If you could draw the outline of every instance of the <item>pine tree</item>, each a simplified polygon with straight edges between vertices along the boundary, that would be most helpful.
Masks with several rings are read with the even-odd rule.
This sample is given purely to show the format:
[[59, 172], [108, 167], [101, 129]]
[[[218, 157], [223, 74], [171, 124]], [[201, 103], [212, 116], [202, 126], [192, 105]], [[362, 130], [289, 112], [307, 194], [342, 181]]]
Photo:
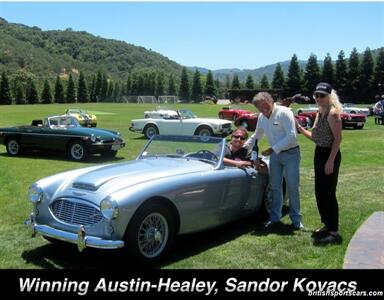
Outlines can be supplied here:
[[294, 54], [290, 62], [287, 78], [286, 85], [286, 91], [288, 95], [293, 95], [301, 92], [302, 91], [301, 82], [301, 78], [300, 69], [297, 56]]
[[348, 65], [348, 81], [347, 83], [349, 100], [348, 101], [356, 102], [359, 98], [359, 74], [360, 76], [359, 68], [360, 70], [359, 63], [359, 58], [358, 53], [356, 48], [354, 48], [351, 53], [349, 58]]
[[69, 74], [68, 82], [67, 84], [66, 101], [68, 103], [74, 103], [76, 102], [75, 85], [73, 79], [72, 74]]
[[5, 72], [3, 72], [1, 76], [0, 85], [0, 104], [12, 104], [12, 100], [11, 95], [9, 81], [7, 76]]
[[99, 102], [101, 97], [101, 93], [103, 81], [103, 76], [100, 70], [97, 72], [95, 86], [94, 90], [95, 102]]
[[332, 64], [332, 59], [329, 53], [328, 52], [326, 56], [324, 59], [321, 77], [321, 81], [324, 82], [328, 83], [332, 86], [334, 86], [334, 79], [335, 81], [333, 62]]
[[165, 90], [164, 85], [164, 74], [163, 72], [159, 72], [156, 77], [155, 92], [155, 96], [158, 97], [162, 95], [164, 95]]
[[107, 94], [106, 93], [106, 98], [109, 102], [112, 99], [114, 91], [114, 84], [111, 79], [108, 83]]
[[239, 79], [237, 74], [234, 74], [232, 82], [231, 89], [240, 89], [241, 87]]
[[33, 79], [30, 79], [27, 86], [26, 95], [26, 102], [30, 104], [38, 104], [39, 102], [38, 93]]
[[376, 60], [376, 65], [374, 71], [373, 85], [373, 89], [376, 95], [377, 94], [382, 95], [384, 92], [384, 48], [383, 48], [379, 50]]
[[24, 95], [23, 88], [22, 84], [19, 82], [16, 83], [15, 94], [15, 103], [18, 104], [25, 104], [26, 102]]
[[51, 104], [52, 102], [52, 96], [50, 87], [49, 83], [47, 79], [45, 79], [43, 86], [43, 88], [41, 96], [41, 103], [44, 104]]
[[340, 97], [340, 99], [345, 99], [347, 90], [348, 73], [347, 72], [347, 63], [346, 63], [344, 51], [341, 50], [338, 55], [338, 58], [336, 62], [335, 79], [335, 87], [334, 87], [337, 91], [337, 92]]
[[173, 75], [171, 74], [168, 81], [168, 87], [167, 91], [168, 95], [177, 95], [176, 87]]
[[273, 77], [272, 84], [272, 88], [275, 89], [284, 89], [285, 82], [284, 73], [280, 64], [279, 62], [276, 66]]
[[96, 77], [94, 76], [92, 76], [91, 84], [89, 90], [89, 98], [90, 102], [96, 102], [95, 85], [96, 87]]
[[213, 97], [214, 96], [216, 96], [216, 89], [213, 78], [212, 72], [209, 70], [206, 78], [205, 91], [205, 95]]
[[106, 99], [108, 90], [108, 80], [106, 75], [104, 74], [103, 74], [101, 82], [101, 87], [99, 97], [100, 97], [98, 101], [104, 101]]
[[127, 76], [125, 91], [125, 95], [127, 95], [128, 96], [132, 94], [132, 79], [130, 75]]
[[192, 85], [191, 98], [193, 101], [197, 103], [201, 101], [202, 99], [203, 90], [202, 88], [200, 72], [199, 73], [198, 69], [195, 69]]
[[266, 75], [267, 74], [263, 74], [262, 79], [261, 77], [260, 85], [261, 89], [269, 89], [270, 87], [268, 79]]
[[121, 90], [120, 85], [118, 81], [116, 81], [114, 86], [113, 91], [112, 98], [113, 96], [113, 102], [120, 102], [121, 96]]
[[312, 54], [311, 54], [307, 62], [305, 71], [304, 76], [303, 91], [305, 95], [310, 96], [313, 92], [315, 90], [316, 86], [320, 81], [320, 69], [318, 64], [316, 55]]
[[365, 103], [374, 98], [373, 83], [374, 63], [371, 51], [368, 47], [366, 49], [363, 55], [362, 62], [360, 66], [359, 87], [360, 101], [361, 103]]
[[254, 81], [252, 76], [253, 75], [249, 74], [246, 79], [245, 87], [248, 89], [254, 89], [255, 87]]
[[190, 94], [189, 81], [187, 72], [186, 67], [183, 67], [182, 69], [180, 86], [179, 89], [179, 98], [182, 99], [187, 100], [190, 98]]
[[88, 100], [88, 95], [87, 86], [83, 72], [80, 72], [78, 80], [78, 84], [77, 97], [78, 102], [87, 103], [89, 99]]
[[64, 93], [64, 89], [61, 80], [59, 76], [57, 76], [56, 79], [55, 85], [54, 98], [54, 102], [59, 103], [65, 103], [66, 99]]

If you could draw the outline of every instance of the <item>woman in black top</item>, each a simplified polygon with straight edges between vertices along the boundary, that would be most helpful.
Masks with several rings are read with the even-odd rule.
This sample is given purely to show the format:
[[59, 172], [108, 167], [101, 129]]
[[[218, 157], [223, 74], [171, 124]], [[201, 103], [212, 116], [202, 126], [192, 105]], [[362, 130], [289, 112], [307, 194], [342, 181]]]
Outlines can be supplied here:
[[305, 129], [297, 123], [297, 129], [306, 137], [314, 141], [316, 145], [314, 160], [315, 178], [315, 191], [317, 204], [321, 219], [324, 226], [314, 231], [313, 236], [317, 242], [324, 243], [341, 243], [341, 238], [338, 233], [339, 211], [336, 195], [336, 190], [341, 159], [340, 149], [342, 125], [340, 115], [342, 108], [336, 93], [328, 83], [319, 83], [314, 94], [314, 98], [319, 107], [312, 132]]

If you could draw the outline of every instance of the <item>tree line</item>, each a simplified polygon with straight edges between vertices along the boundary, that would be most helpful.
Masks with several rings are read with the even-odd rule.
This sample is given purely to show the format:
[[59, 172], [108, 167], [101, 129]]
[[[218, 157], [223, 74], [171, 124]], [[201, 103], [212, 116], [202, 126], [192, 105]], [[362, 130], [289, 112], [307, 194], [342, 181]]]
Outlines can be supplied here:
[[161, 95], [177, 95], [181, 99], [195, 102], [199, 102], [207, 98], [226, 98], [228, 89], [259, 89], [281, 89], [284, 97], [299, 93], [310, 96], [318, 82], [324, 81], [330, 83], [337, 91], [343, 101], [358, 103], [365, 103], [372, 102], [375, 95], [384, 93], [384, 48], [380, 49], [374, 60], [371, 50], [367, 48], [360, 59], [360, 57], [355, 47], [347, 60], [344, 51], [339, 52], [337, 59], [334, 64], [331, 57], [328, 53], [320, 67], [316, 55], [311, 54], [304, 69], [300, 67], [296, 53], [292, 56], [286, 77], [283, 71], [281, 65], [277, 63], [271, 83], [265, 74], [261, 78], [260, 82], [256, 82], [252, 76], [248, 75], [245, 81], [241, 82], [235, 73], [231, 79], [228, 75], [224, 83], [215, 78], [212, 72], [208, 71], [207, 75], [201, 74], [197, 68], [194, 73], [187, 71], [186, 66], [182, 68], [181, 75], [175, 74], [166, 75], [163, 71], [143, 69], [130, 73], [125, 81], [109, 79], [107, 74], [99, 70], [96, 74], [86, 77], [83, 72], [65, 74], [61, 76], [57, 76], [55, 81], [51, 82], [46, 78], [39, 78], [33, 74], [21, 69], [12, 74], [2, 73], [0, 83], [0, 104], [72, 103], [103, 102], [119, 102], [126, 101], [129, 96], [152, 95], [157, 97]]

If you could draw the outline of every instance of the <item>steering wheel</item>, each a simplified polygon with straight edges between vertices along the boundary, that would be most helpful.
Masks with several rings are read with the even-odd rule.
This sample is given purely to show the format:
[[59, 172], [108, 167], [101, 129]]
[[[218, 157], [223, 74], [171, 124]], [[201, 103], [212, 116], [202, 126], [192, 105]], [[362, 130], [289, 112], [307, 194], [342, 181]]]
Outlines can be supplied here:
[[203, 159], [205, 159], [217, 162], [218, 161], [218, 157], [212, 152], [208, 150], [199, 150], [199, 151], [186, 154], [184, 157], [193, 157]]

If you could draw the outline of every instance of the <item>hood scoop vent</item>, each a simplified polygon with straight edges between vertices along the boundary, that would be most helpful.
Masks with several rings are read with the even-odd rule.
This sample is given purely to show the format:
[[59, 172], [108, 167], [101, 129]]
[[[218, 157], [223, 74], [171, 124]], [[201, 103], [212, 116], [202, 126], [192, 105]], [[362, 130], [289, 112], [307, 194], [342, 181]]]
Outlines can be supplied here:
[[93, 185], [93, 184], [81, 182], [77, 182], [73, 183], [72, 187], [76, 189], [86, 190], [91, 191], [96, 191], [98, 188], [98, 186]]

